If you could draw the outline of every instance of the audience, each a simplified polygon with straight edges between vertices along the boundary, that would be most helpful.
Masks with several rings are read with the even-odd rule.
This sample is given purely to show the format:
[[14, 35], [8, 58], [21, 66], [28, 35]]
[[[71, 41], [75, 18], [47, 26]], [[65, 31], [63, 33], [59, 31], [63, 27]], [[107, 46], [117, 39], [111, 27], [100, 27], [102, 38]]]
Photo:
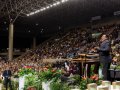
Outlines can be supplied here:
[[[113, 45], [113, 50], [112, 52], [114, 57], [117, 56], [120, 51], [120, 45], [119, 41], [120, 39], [118, 34], [120, 34], [117, 32], [120, 32], [120, 25], [116, 24], [112, 24], [114, 25], [108, 25], [100, 27], [84, 28], [85, 29], [77, 28], [72, 30], [66, 33], [60, 33], [55, 36], [49, 40], [48, 40], [39, 46], [37, 49], [33, 50], [27, 50], [27, 52], [25, 54], [13, 61], [10, 61], [0, 60], [0, 73], [1, 75], [5, 68], [6, 67], [10, 67], [10, 68], [13, 74], [19, 71], [19, 69], [20, 69], [25, 66], [32, 66], [35, 70], [39, 71], [40, 67], [44, 64], [43, 63], [42, 61], [45, 59], [61, 59], [76, 58], [78, 57], [80, 53], [95, 53], [94, 48], [95, 46], [96, 48], [99, 44], [98, 39], [94, 38], [93, 39], [91, 33], [105, 33], [109, 34], [110, 37], [112, 41]], [[69, 71], [65, 70], [66, 74], [74, 74], [78, 73], [79, 69], [78, 64], [69, 63]], [[61, 63], [57, 63], [57, 65], [62, 66], [60, 65], [65, 66], [63, 65], [65, 64]], [[53, 66], [55, 66], [54, 64]], [[62, 68], [64, 67], [60, 67]]]

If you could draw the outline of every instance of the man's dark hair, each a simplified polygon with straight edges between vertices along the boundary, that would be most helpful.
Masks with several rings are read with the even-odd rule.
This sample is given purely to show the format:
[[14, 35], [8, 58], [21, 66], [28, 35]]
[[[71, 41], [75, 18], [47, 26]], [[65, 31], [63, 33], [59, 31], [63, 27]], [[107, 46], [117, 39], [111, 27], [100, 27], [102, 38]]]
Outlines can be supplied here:
[[101, 34], [100, 38], [101, 37], [104, 35], [105, 35], [107, 39], [109, 39], [109, 35], [107, 34]]

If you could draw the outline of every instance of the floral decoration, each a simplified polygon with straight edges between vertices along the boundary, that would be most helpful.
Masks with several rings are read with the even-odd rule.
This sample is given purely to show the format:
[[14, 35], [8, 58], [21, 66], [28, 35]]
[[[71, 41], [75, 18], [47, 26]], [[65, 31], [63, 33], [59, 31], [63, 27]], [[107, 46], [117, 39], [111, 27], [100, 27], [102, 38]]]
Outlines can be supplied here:
[[43, 68], [41, 72], [39, 73], [39, 77], [41, 80], [47, 82], [45, 81], [57, 80], [61, 75], [61, 70], [60, 70], [53, 68], [45, 68], [47, 67]]

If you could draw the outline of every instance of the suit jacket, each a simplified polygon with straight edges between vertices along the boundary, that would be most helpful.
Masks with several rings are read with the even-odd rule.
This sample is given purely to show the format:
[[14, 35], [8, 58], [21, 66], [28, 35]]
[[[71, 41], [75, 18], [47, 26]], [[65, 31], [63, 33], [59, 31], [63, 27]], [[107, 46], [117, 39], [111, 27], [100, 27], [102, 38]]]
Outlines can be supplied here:
[[5, 70], [3, 73], [3, 77], [11, 77], [12, 73], [11, 74], [11, 70]]
[[112, 59], [110, 55], [111, 48], [111, 44], [109, 40], [107, 40], [103, 41], [100, 45], [99, 52], [100, 62], [104, 62], [102, 63], [106, 62], [104, 63], [111, 62]]

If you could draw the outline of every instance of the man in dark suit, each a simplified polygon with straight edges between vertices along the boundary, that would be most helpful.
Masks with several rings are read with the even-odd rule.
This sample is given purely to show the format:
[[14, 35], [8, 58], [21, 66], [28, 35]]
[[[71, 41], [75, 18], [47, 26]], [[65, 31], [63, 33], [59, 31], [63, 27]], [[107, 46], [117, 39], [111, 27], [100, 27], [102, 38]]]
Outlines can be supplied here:
[[9, 83], [10, 90], [12, 90], [11, 79], [11, 75], [12, 77], [11, 69], [10, 71], [8, 66], [4, 72], [3, 70], [4, 83], [6, 90], [8, 90], [8, 85]]
[[110, 54], [111, 50], [111, 44], [109, 40], [108, 41], [108, 36], [106, 35], [102, 35], [101, 39], [100, 40], [101, 44], [100, 42], [100, 46], [98, 50], [99, 54], [100, 62], [101, 63], [103, 67], [102, 68], [103, 79], [106, 80], [110, 80], [110, 74], [109, 70], [111, 61], [112, 59]]

